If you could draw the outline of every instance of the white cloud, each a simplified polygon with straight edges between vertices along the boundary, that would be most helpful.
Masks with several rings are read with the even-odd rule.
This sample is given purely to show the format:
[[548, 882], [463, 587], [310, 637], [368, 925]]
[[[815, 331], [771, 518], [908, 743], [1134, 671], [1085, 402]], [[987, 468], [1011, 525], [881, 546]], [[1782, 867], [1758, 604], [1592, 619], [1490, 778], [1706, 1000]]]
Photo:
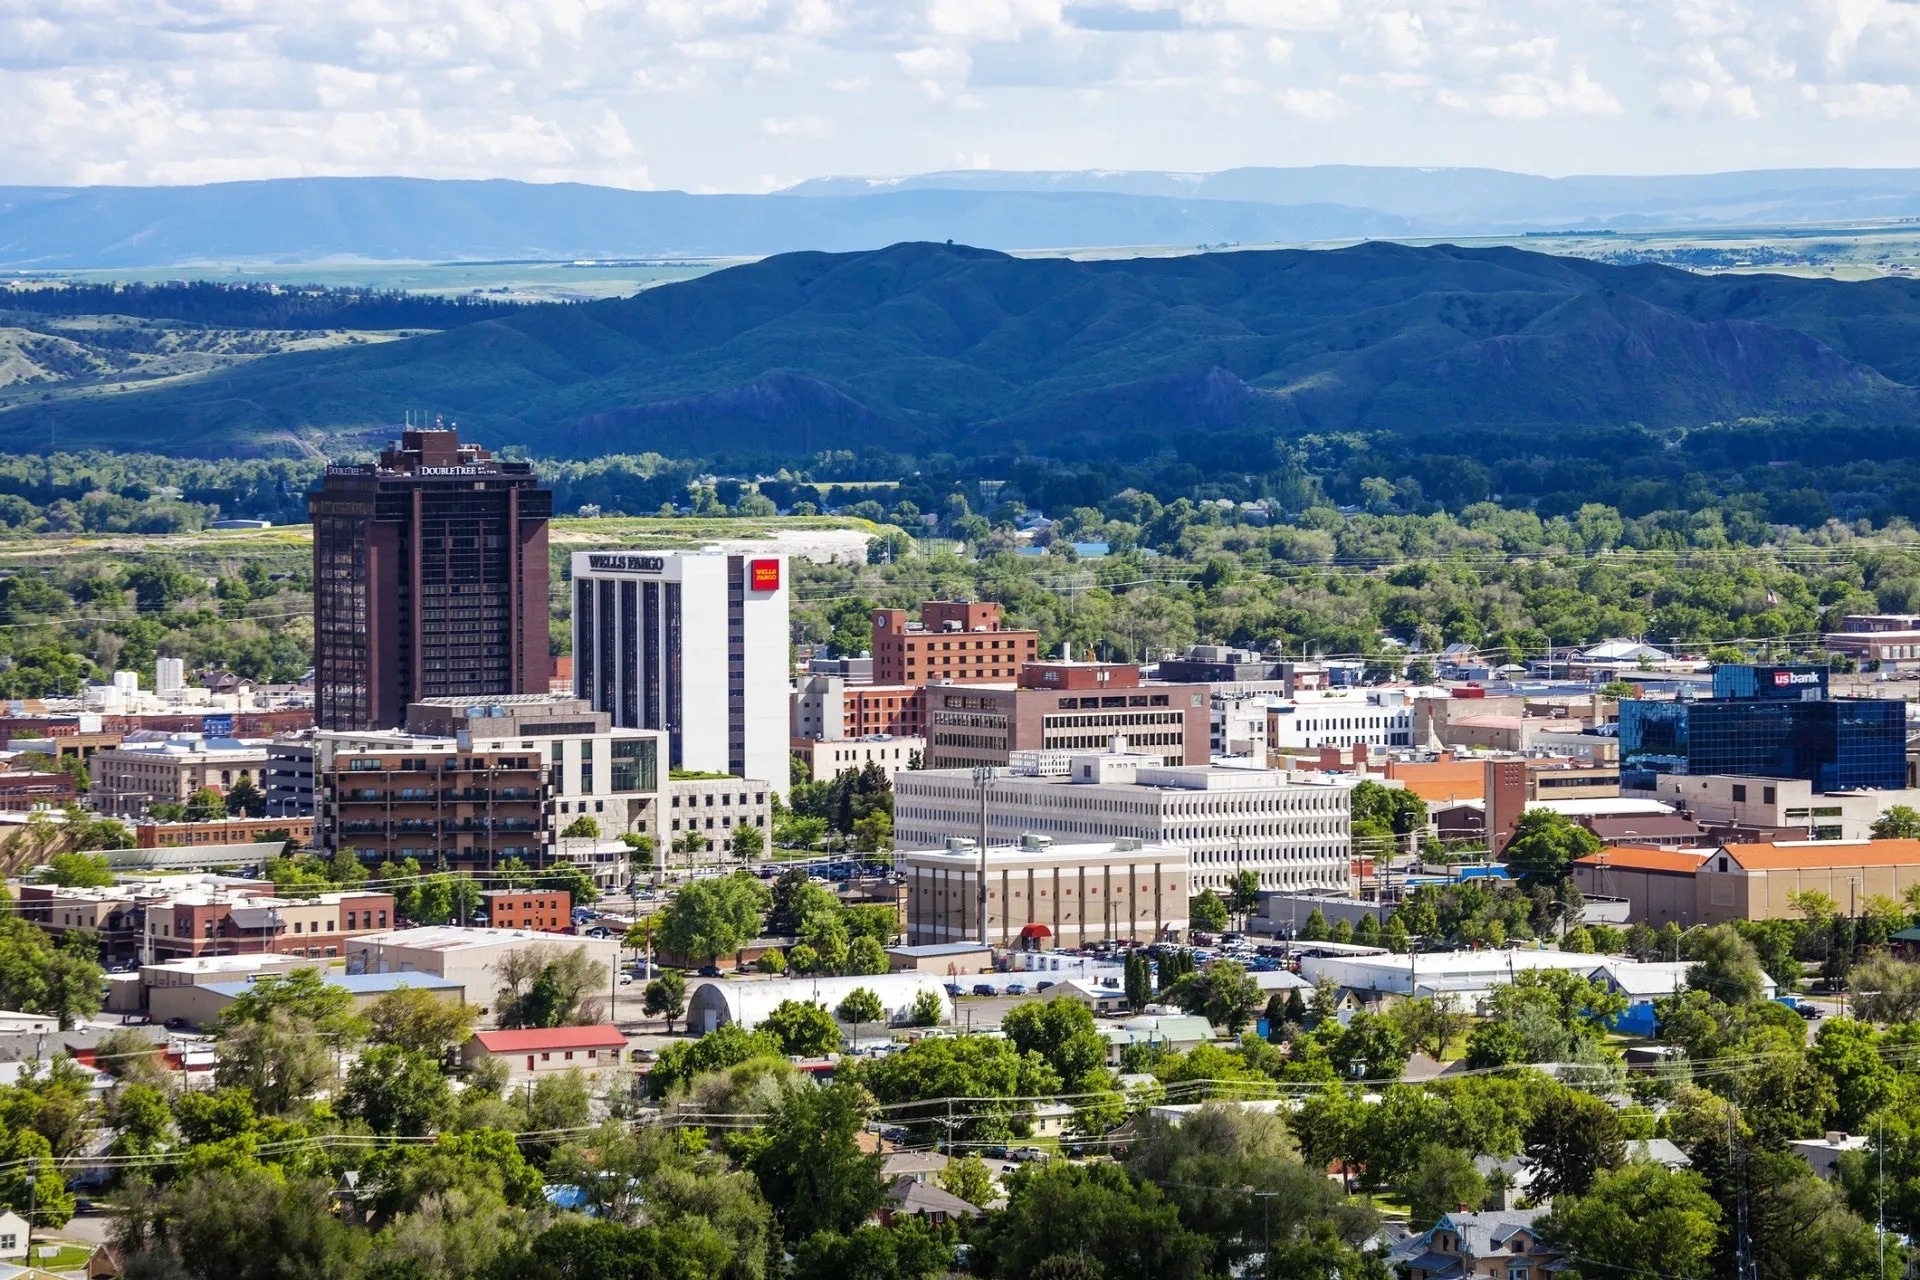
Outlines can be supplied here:
[[788, 118], [766, 118], [761, 123], [761, 133], [770, 138], [804, 138], [813, 139], [829, 137], [832, 132], [831, 124], [821, 117], [808, 115]]
[[1201, 168], [1293, 162], [1474, 163], [1558, 171], [1907, 162], [1900, 131], [1859, 127], [1920, 114], [1920, 4], [1905, 0], [538, 0], [0, 0], [0, 183], [186, 181], [323, 172], [555, 178], [752, 191], [794, 167], [792, 142], [810, 139], [823, 170], [906, 173], [984, 154], [1009, 167]]
[[1276, 101], [1283, 111], [1290, 115], [1313, 120], [1331, 120], [1342, 114], [1346, 105], [1337, 93], [1326, 89], [1286, 88], [1276, 95]]

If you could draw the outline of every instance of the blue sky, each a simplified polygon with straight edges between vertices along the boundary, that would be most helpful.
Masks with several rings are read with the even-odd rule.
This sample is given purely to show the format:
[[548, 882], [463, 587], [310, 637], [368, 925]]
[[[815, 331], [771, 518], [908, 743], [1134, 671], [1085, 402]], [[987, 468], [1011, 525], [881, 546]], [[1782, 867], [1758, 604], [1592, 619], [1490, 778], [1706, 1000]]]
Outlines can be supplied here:
[[311, 174], [400, 174], [588, 181], [622, 186], [758, 192], [820, 174], [896, 174], [957, 167], [1216, 169], [1329, 162], [1491, 166], [1536, 172], [1671, 172], [1820, 165], [1920, 165], [1920, 4], [1909, 0], [825, 0], [197, 0], [0, 0], [0, 183], [172, 183]]

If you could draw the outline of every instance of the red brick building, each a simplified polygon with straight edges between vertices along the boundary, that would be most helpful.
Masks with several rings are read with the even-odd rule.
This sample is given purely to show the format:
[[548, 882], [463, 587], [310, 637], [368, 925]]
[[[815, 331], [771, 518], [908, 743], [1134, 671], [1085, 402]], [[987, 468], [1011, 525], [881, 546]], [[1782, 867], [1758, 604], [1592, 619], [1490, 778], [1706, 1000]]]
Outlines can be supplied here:
[[909, 623], [905, 609], [879, 609], [873, 615], [871, 639], [874, 685], [922, 685], [939, 679], [959, 683], [1001, 682], [1016, 679], [1021, 664], [1039, 660], [1038, 631], [1003, 628], [998, 603], [969, 601], [935, 601], [922, 604], [920, 621]]
[[571, 901], [568, 892], [549, 890], [491, 890], [482, 893], [481, 898], [490, 928], [523, 929], [556, 932], [571, 928]]
[[0, 811], [21, 812], [40, 806], [63, 807], [74, 802], [76, 795], [73, 776], [62, 772], [0, 772]]

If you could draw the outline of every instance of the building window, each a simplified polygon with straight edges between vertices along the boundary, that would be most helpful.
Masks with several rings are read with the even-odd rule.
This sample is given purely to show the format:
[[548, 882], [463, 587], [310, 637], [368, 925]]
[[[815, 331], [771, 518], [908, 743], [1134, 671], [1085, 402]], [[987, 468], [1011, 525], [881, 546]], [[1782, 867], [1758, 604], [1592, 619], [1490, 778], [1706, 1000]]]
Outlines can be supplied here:
[[1732, 800], [1737, 803], [1745, 802], [1747, 798], [1747, 787], [1743, 784], [1733, 784], [1731, 789], [1732, 793]]

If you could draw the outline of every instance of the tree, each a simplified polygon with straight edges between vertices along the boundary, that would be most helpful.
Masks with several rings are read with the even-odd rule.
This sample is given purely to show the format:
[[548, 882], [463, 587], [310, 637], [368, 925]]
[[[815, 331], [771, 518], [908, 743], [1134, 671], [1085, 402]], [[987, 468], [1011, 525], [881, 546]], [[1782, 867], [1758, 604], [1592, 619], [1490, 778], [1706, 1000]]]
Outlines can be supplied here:
[[762, 912], [770, 905], [770, 894], [758, 880], [747, 874], [703, 879], [682, 887], [660, 917], [659, 944], [669, 954], [709, 963], [720, 956], [733, 954], [759, 933]]
[[729, 1022], [695, 1040], [677, 1042], [662, 1050], [647, 1078], [649, 1096], [663, 1098], [703, 1074], [720, 1071], [759, 1058], [783, 1057], [783, 1052], [778, 1041], [764, 1029], [748, 1032], [737, 1024]]
[[994, 1198], [994, 1178], [983, 1159], [975, 1154], [969, 1153], [950, 1159], [938, 1176], [942, 1188], [961, 1199], [977, 1206], [984, 1206]]
[[1151, 961], [1144, 953], [1137, 951], [1128, 951], [1123, 964], [1125, 993], [1130, 1007], [1137, 1011], [1151, 1002], [1153, 991], [1153, 977]]
[[1920, 812], [1908, 805], [1894, 805], [1885, 810], [1871, 826], [1871, 835], [1877, 839], [1920, 839]]
[[833, 1017], [825, 1008], [810, 1001], [786, 999], [770, 1011], [762, 1023], [762, 1028], [776, 1040], [783, 1054], [811, 1058], [823, 1057], [839, 1048], [841, 1041], [840, 1030]]
[[[923, 1038], [880, 1058], [862, 1061], [849, 1070], [843, 1066], [840, 1076], [865, 1088], [882, 1106], [889, 1106], [894, 1120], [928, 1141], [939, 1135], [958, 1143], [1005, 1141], [1013, 1136], [1014, 1118], [1020, 1108], [1010, 1100], [1059, 1093], [1062, 1079], [1038, 1053], [1021, 1053], [1009, 1039], [946, 1036]], [[970, 1098], [965, 1112], [954, 1114], [950, 1133], [946, 1098]]]
[[1687, 974], [1688, 986], [1706, 991], [1716, 999], [1726, 1004], [1743, 1004], [1761, 999], [1764, 994], [1764, 975], [1755, 949], [1733, 926], [1724, 924], [1694, 931], [1689, 937], [1687, 949], [1690, 964]]
[[584, 946], [546, 958], [551, 952], [533, 948], [516, 949], [503, 954], [497, 970], [503, 982], [495, 997], [496, 1016], [502, 1028], [545, 1028], [596, 1023], [605, 1012], [599, 996], [607, 985], [607, 967], [592, 960]]
[[1598, 852], [1603, 846], [1598, 837], [1566, 816], [1552, 810], [1535, 808], [1524, 811], [1506, 848], [1506, 861], [1524, 888], [1542, 884], [1556, 893], [1560, 892], [1570, 876], [1572, 863], [1579, 858]]
[[1166, 993], [1166, 998], [1189, 1013], [1205, 1017], [1236, 1035], [1251, 1021], [1264, 1004], [1264, 998], [1257, 983], [1239, 963], [1220, 959], [1204, 970], [1182, 976]]
[[264, 817], [266, 812], [266, 797], [249, 774], [242, 774], [232, 785], [225, 796], [223, 816], [246, 817]]
[[1245, 869], [1233, 876], [1227, 899], [1232, 912], [1241, 917], [1243, 927], [1259, 905], [1260, 889], [1258, 873]]
[[643, 1008], [647, 1015], [660, 1017], [664, 1020], [666, 1031], [671, 1034], [674, 1021], [685, 1011], [687, 989], [684, 975], [678, 970], [668, 969], [648, 983], [644, 991]]
[[1216, 933], [1226, 930], [1230, 922], [1229, 906], [1209, 887], [1189, 901], [1189, 914], [1193, 924], [1197, 928]]
[[867, 936], [853, 938], [847, 949], [846, 973], [854, 975], [872, 976], [887, 973], [890, 967], [887, 955], [881, 943]]
[[1400, 1029], [1386, 1017], [1365, 1012], [1356, 1013], [1327, 1049], [1327, 1056], [1341, 1073], [1372, 1081], [1398, 1080], [1404, 1071], [1409, 1053], [1408, 1044]]
[[203, 787], [192, 794], [185, 803], [184, 819], [191, 822], [209, 822], [227, 818], [228, 814], [225, 797], [217, 790], [209, 787]]
[[1440, 1217], [1464, 1205], [1478, 1207], [1487, 1195], [1486, 1179], [1477, 1171], [1472, 1157], [1467, 1151], [1433, 1142], [1421, 1150], [1401, 1188], [1409, 1204], [1410, 1222], [1416, 1232], [1428, 1229]]
[[330, 1201], [336, 1183], [327, 1177], [287, 1176], [277, 1169], [256, 1165], [199, 1172], [174, 1185], [143, 1211], [128, 1215], [121, 1223], [121, 1243], [129, 1274], [188, 1277], [194, 1280], [276, 1280], [285, 1277], [353, 1276], [359, 1273], [368, 1238], [345, 1224]]
[[928, 990], [924, 990], [917, 994], [911, 1007], [910, 1022], [914, 1027], [938, 1027], [945, 1019], [945, 1005], [938, 993]]
[[376, 1134], [425, 1135], [437, 1129], [453, 1109], [450, 1090], [434, 1059], [422, 1053], [394, 1045], [382, 1045], [367, 1049], [349, 1069], [341, 1099], [344, 1113], [363, 1119]]
[[1106, 1043], [1089, 1008], [1076, 1000], [1061, 999], [1020, 1004], [1003, 1016], [1002, 1029], [1020, 1052], [1037, 1054], [1070, 1086], [1102, 1068], [1106, 1060]]
[[1436, 1060], [1444, 1059], [1447, 1046], [1466, 1032], [1472, 1020], [1450, 995], [1401, 1000], [1388, 1010], [1387, 1015], [1404, 1036], [1410, 1049], [1425, 1053]]
[[863, 1154], [857, 1140], [867, 1121], [863, 1097], [857, 1084], [838, 1081], [827, 1086], [786, 1093], [775, 1106], [763, 1130], [763, 1144], [747, 1163], [788, 1239], [800, 1240], [818, 1231], [851, 1232], [881, 1205], [883, 1193], [879, 1178], [883, 1156]]
[[1851, 975], [1853, 990], [1850, 1007], [1855, 1017], [1871, 1022], [1886, 1024], [1911, 1022], [1920, 1018], [1920, 965], [1880, 953], [1871, 956], [1855, 968]]
[[596, 817], [583, 813], [575, 818], [560, 831], [560, 836], [565, 839], [577, 839], [598, 840], [601, 834], [601, 829]]
[[730, 852], [743, 863], [750, 862], [762, 856], [766, 847], [766, 833], [759, 827], [742, 822], [735, 827], [730, 838]]
[[851, 826], [855, 849], [864, 853], [886, 852], [892, 848], [894, 835], [893, 815], [885, 809], [875, 809], [865, 816], [855, 819]]
[[431, 990], [402, 985], [378, 997], [366, 1013], [369, 1040], [376, 1045], [393, 1046], [440, 1062], [471, 1037], [478, 1007], [445, 999]]
[[53, 884], [65, 887], [102, 887], [114, 884], [115, 878], [104, 856], [77, 852], [60, 852], [47, 859], [48, 879]]
[[1315, 942], [1328, 940], [1330, 933], [1328, 923], [1320, 907], [1314, 906], [1305, 922], [1301, 925], [1298, 936], [1301, 941]]
[[1535, 1170], [1530, 1193], [1538, 1198], [1582, 1195], [1588, 1191], [1599, 1171], [1619, 1167], [1626, 1151], [1617, 1112], [1602, 1099], [1574, 1090], [1564, 1090], [1549, 1097], [1527, 1129], [1526, 1153]]
[[[975, 1235], [976, 1272], [1006, 1280], [1035, 1274], [1050, 1258], [1075, 1255], [1091, 1262], [1104, 1280], [1200, 1280], [1213, 1245], [1207, 1237], [1184, 1226], [1176, 1206], [1153, 1183], [1136, 1181], [1118, 1165], [1051, 1162], [1023, 1168], [1008, 1178], [1008, 1204]], [[1057, 1265], [1048, 1265], [1049, 1274], [1060, 1274]]]
[[1637, 1274], [1656, 1258], [1660, 1274], [1679, 1280], [1706, 1280], [1713, 1275], [1721, 1211], [1700, 1175], [1691, 1171], [1672, 1172], [1652, 1162], [1638, 1162], [1599, 1172], [1583, 1192], [1557, 1194], [1551, 1212], [1539, 1226], [1545, 1238], [1575, 1260], [1574, 1273], [1586, 1280], [1608, 1280], [1616, 1276]]
[[865, 987], [858, 987], [849, 993], [835, 1009], [834, 1015], [840, 1022], [852, 1024], [886, 1024], [887, 1011], [875, 992]]
[[907, 1215], [896, 1218], [891, 1225], [864, 1224], [845, 1235], [819, 1230], [800, 1243], [794, 1253], [793, 1280], [932, 1280], [951, 1271], [955, 1253], [943, 1237], [917, 1217]]

